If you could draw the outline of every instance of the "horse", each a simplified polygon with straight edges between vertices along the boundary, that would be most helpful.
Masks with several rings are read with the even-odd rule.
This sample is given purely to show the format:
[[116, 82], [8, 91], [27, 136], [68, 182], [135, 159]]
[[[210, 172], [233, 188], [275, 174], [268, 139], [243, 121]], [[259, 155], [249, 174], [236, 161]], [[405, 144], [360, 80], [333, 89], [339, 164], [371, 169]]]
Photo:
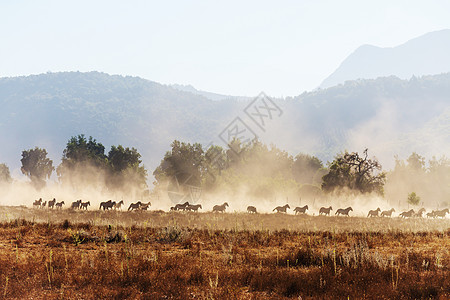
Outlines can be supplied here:
[[79, 209], [82, 201], [81, 199], [78, 200], [74, 202], [72, 202], [71, 207], [71, 209]]
[[345, 208], [347, 209], [338, 209], [335, 214], [336, 215], [342, 215], [349, 216], [349, 212], [354, 210], [350, 207]]
[[54, 197], [53, 200], [48, 201], [48, 208], [49, 208], [53, 209], [55, 204], [56, 204], [56, 200]]
[[294, 211], [296, 215], [300, 213], [304, 214], [307, 212], [305, 211], [309, 209], [308, 206], [309, 205], [306, 205], [302, 207], [296, 207], [294, 210]]
[[45, 201], [41, 204], [41, 208], [45, 208], [47, 204], [47, 201]]
[[381, 217], [386, 217], [384, 216], [389, 217], [393, 216], [392, 215], [392, 212], [395, 212], [395, 209], [393, 208], [389, 209], [391, 210], [383, 211], [381, 213]]
[[101, 202], [99, 208], [100, 211], [103, 207], [103, 210], [106, 210], [113, 209], [116, 204], [116, 202], [111, 200], [109, 200], [105, 202]]
[[149, 202], [145, 204], [143, 203], [141, 204], [140, 209], [141, 210], [147, 210], [151, 205], [151, 203]]
[[86, 209], [87, 211], [87, 207], [90, 206], [90, 201], [86, 201], [88, 202], [82, 202], [80, 205], [80, 209]]
[[55, 204], [56, 209], [62, 209], [62, 206], [65, 204], [64, 201], [62, 201]]
[[42, 202], [42, 198], [38, 198], [40, 199], [34, 201], [33, 203], [33, 207], [35, 207], [39, 208], [41, 206]]
[[114, 207], [114, 209], [120, 209], [120, 211], [123, 204], [124, 206], [124, 204], [123, 200], [119, 201]]
[[188, 206], [190, 205], [189, 202], [186, 202], [182, 204], [176, 204], [174, 208], [175, 211], [180, 210], [181, 210], [185, 211]]
[[257, 211], [256, 207], [252, 206], [248, 206], [247, 208], [247, 212], [249, 213], [253, 213], [256, 214], [257, 212]]
[[402, 212], [399, 216], [399, 217], [406, 218], [412, 217], [414, 214], [415, 213], [413, 209], [410, 210], [405, 212]]
[[377, 210], [370, 210], [367, 216], [368, 217], [378, 217], [379, 215], [380, 210], [381, 212], [380, 208], [375, 209]]
[[229, 206], [227, 202], [226, 202], [221, 205], [215, 205], [213, 208], [213, 212], [223, 212], [221, 213], [225, 212], [227, 206]]
[[426, 214], [427, 218], [435, 218], [436, 217], [434, 209], [433, 211]]
[[133, 210], [139, 210], [139, 208], [140, 208], [142, 204], [141, 201], [136, 202], [138, 203], [131, 203], [128, 209], [128, 211]]
[[449, 209], [447, 208], [439, 211], [435, 211], [435, 217], [445, 218], [446, 214], [449, 213]]
[[193, 211], [197, 212], [199, 210], [197, 209], [202, 209], [202, 205], [201, 204], [193, 205], [189, 204], [186, 208], [187, 211]]
[[423, 216], [424, 211], [425, 213], [425, 208], [421, 208], [419, 211], [414, 214], [414, 217], [422, 218]]
[[332, 209], [331, 205], [330, 207], [326, 208], [325, 207], [321, 207], [319, 211], [319, 215], [323, 215], [322, 214], [326, 215], [330, 215], [330, 213]]
[[277, 207], [273, 209], [273, 211], [277, 211], [277, 213], [282, 212], [282, 213], [286, 213], [288, 208], [289, 210], [290, 208], [291, 207], [287, 204], [283, 206], [277, 206]]

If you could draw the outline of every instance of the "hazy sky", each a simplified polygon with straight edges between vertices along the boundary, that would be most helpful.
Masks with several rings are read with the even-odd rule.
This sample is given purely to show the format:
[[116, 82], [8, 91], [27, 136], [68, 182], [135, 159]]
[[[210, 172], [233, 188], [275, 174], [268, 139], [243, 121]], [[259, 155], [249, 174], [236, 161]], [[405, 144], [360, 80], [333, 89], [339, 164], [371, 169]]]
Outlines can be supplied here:
[[115, 74], [138, 76], [165, 84], [174, 83], [191, 84], [200, 89], [227, 94], [253, 96], [263, 91], [273, 96], [291, 96], [316, 88], [322, 80], [337, 68], [344, 58], [362, 44], [371, 44], [383, 47], [393, 47], [425, 33], [450, 27], [450, 1], [225, 1], [42, 1], [0, 1], [0, 77], [63, 71], [99, 71]]

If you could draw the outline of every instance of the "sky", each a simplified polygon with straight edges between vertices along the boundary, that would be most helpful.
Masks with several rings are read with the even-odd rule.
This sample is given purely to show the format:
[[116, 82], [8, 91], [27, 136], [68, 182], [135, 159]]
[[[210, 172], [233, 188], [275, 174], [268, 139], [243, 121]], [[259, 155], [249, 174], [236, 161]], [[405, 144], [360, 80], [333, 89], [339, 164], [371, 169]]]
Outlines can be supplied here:
[[346, 57], [364, 43], [382, 47], [393, 47], [431, 31], [450, 28], [450, 1], [321, 1], [195, 1], [83, 1], [31, 1], [0, 1], [0, 77], [67, 71], [98, 71], [113, 74], [137, 76], [165, 84], [189, 84], [199, 89], [228, 95], [255, 96], [262, 91], [275, 97], [294, 96], [317, 88], [323, 80], [335, 70]]

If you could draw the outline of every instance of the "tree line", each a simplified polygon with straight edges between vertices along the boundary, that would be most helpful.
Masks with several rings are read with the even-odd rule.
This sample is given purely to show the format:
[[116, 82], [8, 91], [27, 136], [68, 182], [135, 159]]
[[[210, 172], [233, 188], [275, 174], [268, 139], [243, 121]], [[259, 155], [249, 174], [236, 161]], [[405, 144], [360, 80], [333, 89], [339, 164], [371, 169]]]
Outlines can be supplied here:
[[340, 154], [326, 167], [319, 158], [308, 154], [300, 153], [294, 157], [273, 145], [268, 146], [256, 139], [244, 147], [239, 140], [233, 140], [226, 149], [219, 146], [212, 146], [205, 150], [199, 143], [190, 144], [175, 140], [171, 145], [171, 150], [166, 153], [160, 164], [153, 173], [156, 181], [154, 186], [158, 187], [175, 178], [179, 184], [187, 182], [189, 186], [195, 185], [200, 187], [207, 192], [239, 190], [239, 186], [244, 186], [248, 195], [257, 198], [272, 198], [279, 194], [285, 194], [289, 191], [307, 196], [313, 196], [318, 194], [335, 192], [345, 187], [350, 190], [361, 193], [377, 193], [382, 195], [387, 173], [381, 171], [381, 164], [374, 158], [369, 158], [367, 149], [360, 156], [357, 152]]
[[[153, 173], [155, 179], [153, 192], [160, 192], [174, 186], [183, 194], [183, 189], [197, 187], [208, 193], [223, 192], [231, 195], [243, 192], [250, 197], [272, 199], [279, 195], [290, 195], [310, 198], [330, 194], [348, 193], [353, 194], [374, 194], [392, 197], [402, 195], [412, 204], [419, 204], [420, 199], [419, 195], [427, 195], [437, 202], [448, 201], [450, 194], [450, 161], [444, 157], [440, 159], [432, 158], [426, 167], [425, 158], [413, 152], [404, 162], [396, 156], [395, 168], [389, 172], [383, 171], [380, 162], [374, 157], [370, 157], [367, 148], [361, 153], [347, 151], [337, 154], [333, 160], [325, 165], [319, 158], [308, 154], [299, 153], [295, 157], [273, 145], [267, 145], [256, 139], [244, 146], [239, 140], [234, 140], [225, 148], [215, 145], [205, 148], [199, 143], [188, 143], [175, 140]], [[55, 168], [52, 160], [47, 157], [47, 150], [36, 147], [22, 152], [22, 171], [37, 189], [42, 189], [55, 170], [60, 183], [70, 185], [74, 188], [100, 184], [112, 191], [119, 190], [125, 191], [133, 188], [143, 193], [148, 193], [147, 179], [148, 173], [142, 162], [140, 153], [134, 148], [113, 145], [107, 154], [103, 145], [91, 137], [87, 138], [82, 134], [70, 138], [63, 152], [61, 163]], [[0, 182], [12, 182], [8, 167], [4, 164], [0, 164]]]
[[[75, 189], [87, 186], [104, 186], [113, 191], [117, 189], [128, 189], [135, 188], [142, 191], [147, 190], [147, 171], [142, 164], [141, 156], [136, 148], [123, 147], [122, 145], [112, 146], [107, 155], [103, 145], [92, 137], [87, 138], [82, 134], [70, 138], [63, 152], [61, 163], [55, 168], [51, 159], [47, 157], [47, 151], [38, 147], [22, 151], [21, 166], [21, 172], [30, 179], [32, 185], [38, 190], [42, 189], [55, 170], [59, 181], [65, 185], [69, 185]], [[8, 167], [4, 164], [0, 164], [0, 181], [7, 182], [11, 182], [11, 176]]]

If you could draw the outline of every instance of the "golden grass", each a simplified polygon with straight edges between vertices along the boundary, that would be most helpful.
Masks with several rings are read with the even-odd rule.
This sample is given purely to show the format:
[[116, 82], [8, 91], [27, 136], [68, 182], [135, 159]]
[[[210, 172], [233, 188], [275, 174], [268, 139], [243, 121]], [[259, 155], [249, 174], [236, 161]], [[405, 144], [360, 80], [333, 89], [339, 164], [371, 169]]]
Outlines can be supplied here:
[[194, 213], [164, 213], [146, 212], [138, 213], [90, 211], [86, 212], [54, 211], [50, 213], [42, 210], [2, 207], [0, 211], [3, 219], [0, 225], [0, 297], [8, 298], [89, 299], [272, 299], [294, 298], [311, 299], [361, 298], [408, 299], [433, 298], [448, 299], [450, 295], [450, 239], [449, 220], [418, 220], [318, 217], [269, 214], [265, 215]]

